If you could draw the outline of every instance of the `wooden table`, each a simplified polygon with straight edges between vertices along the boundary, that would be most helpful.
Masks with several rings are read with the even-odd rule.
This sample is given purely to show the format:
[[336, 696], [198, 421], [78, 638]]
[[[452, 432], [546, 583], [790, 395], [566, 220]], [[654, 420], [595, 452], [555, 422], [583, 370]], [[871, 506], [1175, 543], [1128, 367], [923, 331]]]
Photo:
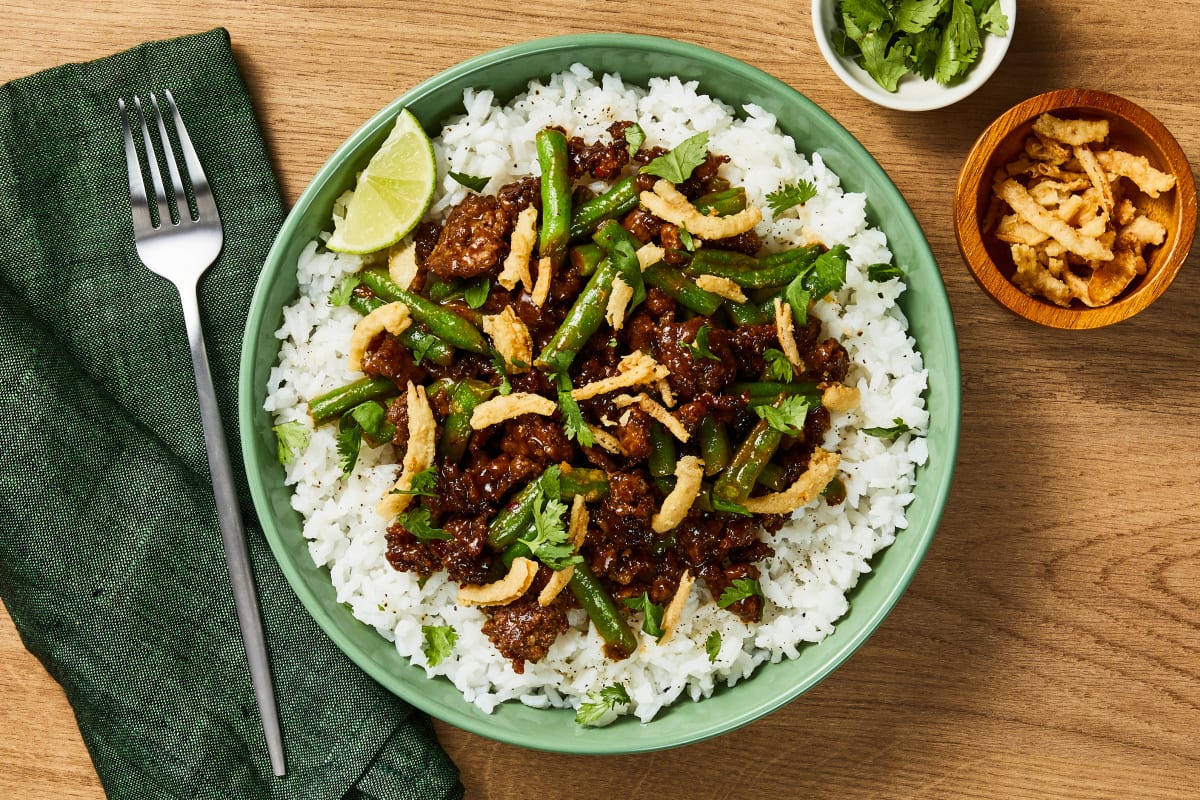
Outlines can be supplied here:
[[[1172, 130], [1193, 163], [1200, 164], [1200, 103], [1193, 74], [1200, 43], [1200, 0], [1156, 4], [1152, 15], [1138, 4], [1073, 0], [1023, 0], [1009, 57], [984, 90], [949, 109], [918, 114], [887, 111], [867, 103], [841, 84], [822, 60], [813, 39], [807, 2], [528, 2], [418, 3], [148, 2], [41, 3], [3, 0], [0, 82], [65, 62], [92, 59], [142, 42], [223, 25], [230, 30], [289, 203], [327, 157], [368, 115], [415, 84], [470, 55], [543, 35], [612, 30], [675, 37], [734, 55], [788, 82], [835, 116], [873, 153], [908, 198], [937, 256], [955, 314], [963, 369], [962, 437], [954, 486], [937, 537], [907, 594], [871, 640], [833, 676], [783, 709], [737, 733], [685, 748], [631, 757], [587, 758], [528, 752], [438, 724], [440, 739], [460, 766], [470, 798], [684, 797], [697, 798], [896, 797], [1193, 798], [1200, 769], [1200, 425], [1200, 263], [1193, 255], [1166, 296], [1142, 315], [1110, 329], [1072, 334], [1042, 329], [1007, 314], [977, 289], [960, 259], [952, 233], [951, 198], [956, 171], [976, 134], [1009, 105], [1046, 89], [1082, 86], [1112, 91], [1145, 106]], [[61, 690], [21, 645], [8, 617], [0, 613], [0, 798], [97, 798], [103, 795]]]

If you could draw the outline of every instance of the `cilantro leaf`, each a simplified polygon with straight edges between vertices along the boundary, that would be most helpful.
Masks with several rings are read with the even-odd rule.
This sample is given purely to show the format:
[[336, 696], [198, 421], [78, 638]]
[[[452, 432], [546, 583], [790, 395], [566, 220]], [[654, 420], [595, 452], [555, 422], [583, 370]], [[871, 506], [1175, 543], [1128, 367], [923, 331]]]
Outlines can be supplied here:
[[357, 424], [365, 438], [375, 446], [391, 440], [395, 433], [395, 427], [387, 419], [385, 407], [378, 402], [371, 400], [354, 407], [348, 412], [348, 416]]
[[900, 0], [895, 9], [894, 20], [896, 29], [905, 33], [914, 34], [927, 30], [941, 13], [948, 0]]
[[770, 348], [763, 352], [763, 357], [766, 364], [764, 379], [772, 381], [791, 382], [794, 376], [794, 370], [786, 355], [780, 349]]
[[637, 123], [633, 123], [626, 128], [624, 134], [628, 153], [632, 159], [640, 149], [646, 138], [644, 130]]
[[1007, 35], [1009, 22], [1007, 17], [1001, 9], [1000, 0], [993, 0], [978, 17], [978, 21], [980, 30], [1001, 37]]
[[501, 381], [500, 386], [496, 387], [500, 395], [505, 396], [511, 394], [512, 388], [508, 375], [507, 365], [503, 357], [500, 353], [493, 351], [490, 356], [491, 363]]
[[889, 26], [876, 31], [869, 32], [857, 41], [862, 54], [862, 66], [875, 80], [879, 85], [889, 92], [897, 91], [900, 79], [909, 72], [908, 61], [911, 54], [911, 46], [904, 42], [892, 43], [892, 30]]
[[714, 629], [707, 637], [705, 643], [705, 650], [710, 662], [714, 663], [719, 655], [722, 644], [722, 637], [720, 631]]
[[734, 580], [730, 586], [725, 588], [717, 602], [719, 607], [725, 608], [741, 600], [756, 596], [763, 597], [759, 581], [749, 578], [739, 578]]
[[642, 630], [649, 635], [660, 639], [663, 635], [662, 620], [664, 611], [663, 607], [651, 601], [647, 592], [643, 592], [642, 596], [624, 599], [623, 604], [629, 608], [643, 613]]
[[418, 496], [437, 497], [436, 489], [438, 481], [437, 467], [431, 466], [413, 475], [409, 489], [392, 489], [393, 494], [405, 494]]
[[802, 432], [811, 404], [810, 400], [802, 395], [791, 395], [779, 401], [777, 405], [760, 405], [754, 407], [754, 412], [772, 428], [788, 435], [797, 436]]
[[489, 278], [484, 278], [481, 280], [468, 285], [464, 291], [464, 298], [468, 306], [472, 309], [479, 309], [487, 302], [491, 287], [491, 282]]
[[482, 192], [489, 182], [491, 178], [480, 176], [474, 176], [454, 171], [449, 171], [449, 176], [461, 185], [475, 192]]
[[557, 386], [557, 396], [559, 408], [563, 418], [564, 428], [568, 438], [576, 441], [583, 447], [592, 447], [596, 444], [593, 432], [584, 419], [578, 403], [572, 394], [572, 386], [569, 375], [564, 371], [555, 375], [554, 380]]
[[343, 478], [348, 478], [352, 472], [360, 451], [362, 438], [362, 430], [351, 413], [345, 413], [339, 420], [338, 432], [336, 436], [336, 449]]
[[574, 550], [563, 518], [568, 509], [565, 503], [558, 497], [557, 468], [553, 468], [551, 480], [538, 480], [532, 505], [534, 529], [525, 536], [517, 539], [527, 546], [534, 557], [557, 572], [572, 564], [579, 563], [583, 560]]
[[298, 453], [307, 447], [311, 436], [311, 432], [306, 424], [299, 420], [295, 420], [277, 425], [272, 428], [277, 440], [277, 453], [280, 464], [286, 466], [292, 463]]
[[684, 182], [691, 174], [694, 169], [705, 161], [707, 154], [708, 133], [703, 131], [688, 138], [666, 153], [654, 159], [641, 168], [641, 172], [656, 175], [676, 184]]
[[864, 32], [877, 30], [892, 19], [892, 14], [885, 0], [843, 0], [839, 5], [843, 16], [848, 23], [852, 23], [854, 27]]
[[817, 192], [816, 186], [809, 181], [801, 180], [795, 183], [783, 186], [779, 189], [766, 195], [767, 202], [773, 214], [777, 216], [782, 212], [798, 205], [802, 205], [816, 196]]
[[862, 433], [879, 438], [884, 439], [892, 440], [912, 430], [901, 418], [894, 418], [892, 427], [874, 427], [861, 429]]
[[457, 634], [453, 626], [444, 626], [422, 625], [422, 632], [424, 639], [422, 650], [426, 657], [430, 667], [435, 667], [452, 653], [457, 640]]
[[710, 329], [709, 325], [703, 325], [696, 331], [693, 343], [681, 342], [682, 345], [690, 351], [694, 360], [706, 359], [719, 361], [721, 359], [710, 350], [708, 342], [708, 337]]
[[432, 513], [425, 507], [416, 507], [403, 512], [396, 517], [396, 522], [418, 540], [427, 542], [435, 539], [442, 540], [453, 539], [452, 534], [432, 524]]
[[951, 12], [948, 25], [943, 35], [933, 78], [940, 83], [949, 84], [964, 75], [975, 60], [981, 48], [978, 26], [974, 11], [967, 0], [951, 0]]
[[340, 307], [348, 304], [353, 294], [354, 289], [358, 286], [360, 282], [357, 275], [351, 275], [346, 277], [330, 292], [329, 299], [330, 304], [335, 307]]
[[899, 266], [880, 263], [868, 266], [867, 271], [869, 280], [877, 282], [885, 282], [892, 279], [903, 277], [903, 272]]
[[621, 707], [629, 705], [631, 701], [627, 691], [622, 684], [612, 684], [601, 688], [598, 692], [589, 693], [584, 701], [580, 703], [575, 716], [575, 722], [580, 725], [601, 726], [612, 722], [620, 712]]
[[801, 279], [805, 289], [810, 292], [812, 298], [819, 299], [832, 292], [841, 289], [845, 283], [846, 271], [848, 260], [847, 249], [845, 245], [836, 245], [817, 257], [810, 270], [805, 273]]

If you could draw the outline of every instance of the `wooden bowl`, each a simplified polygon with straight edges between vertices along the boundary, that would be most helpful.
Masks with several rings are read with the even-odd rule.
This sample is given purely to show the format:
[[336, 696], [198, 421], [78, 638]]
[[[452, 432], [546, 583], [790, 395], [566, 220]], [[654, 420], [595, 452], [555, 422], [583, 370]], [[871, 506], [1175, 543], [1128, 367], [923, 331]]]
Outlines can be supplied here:
[[[1000, 116], [985, 130], [971, 148], [960, 171], [954, 197], [955, 227], [959, 248], [974, 278], [993, 299], [1014, 313], [1039, 324], [1062, 329], [1087, 329], [1110, 325], [1132, 317], [1153, 303], [1171, 284], [1188, 255], [1194, 237], [1197, 219], [1197, 202], [1195, 184], [1190, 165], [1174, 137], [1156, 118], [1139, 106], [1120, 97], [1100, 91], [1075, 89], [1053, 91], [1027, 99]], [[1147, 215], [1165, 225], [1168, 234], [1163, 244], [1144, 251], [1148, 269], [1108, 305], [1091, 309], [1073, 300], [1071, 307], [1061, 307], [1041, 298], [1028, 296], [1010, 281], [1015, 270], [1009, 246], [984, 229], [984, 221], [993, 197], [993, 179], [996, 171], [1020, 155], [1035, 119], [1045, 111], [1061, 118], [1104, 118], [1109, 121], [1111, 146], [1146, 157], [1156, 169], [1175, 175], [1176, 187], [1154, 199], [1144, 198]]]

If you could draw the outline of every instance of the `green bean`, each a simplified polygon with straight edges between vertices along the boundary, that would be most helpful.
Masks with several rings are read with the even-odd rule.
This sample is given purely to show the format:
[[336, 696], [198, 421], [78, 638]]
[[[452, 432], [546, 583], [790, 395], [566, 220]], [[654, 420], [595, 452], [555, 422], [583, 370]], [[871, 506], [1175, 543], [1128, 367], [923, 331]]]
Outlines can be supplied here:
[[315, 424], [319, 425], [331, 421], [350, 409], [367, 401], [387, 398], [398, 394], [399, 390], [395, 383], [389, 379], [380, 377], [364, 377], [313, 398], [308, 405], [308, 411]]
[[661, 424], [656, 422], [652, 424], [650, 431], [651, 451], [647, 461], [647, 467], [652, 477], [660, 478], [674, 475], [676, 463], [676, 449], [674, 436]]
[[746, 325], [762, 325], [774, 321], [774, 315], [773, 310], [767, 310], [766, 304], [760, 304], [750, 301], [743, 303], [738, 303], [727, 299], [724, 305], [732, 321], [739, 326]]
[[449, 389], [450, 397], [450, 412], [444, 422], [438, 448], [441, 455], [451, 463], [458, 463], [466, 451], [472, 430], [470, 420], [474, 409], [491, 395], [493, 387], [479, 380], [466, 380]]
[[738, 213], [746, 208], [747, 202], [746, 190], [742, 187], [732, 187], [723, 190], [710, 192], [700, 196], [693, 201], [693, 205], [701, 214], [708, 215], [714, 212], [720, 216], [726, 216]]
[[375, 295], [389, 302], [396, 301], [405, 303], [414, 318], [427, 326], [431, 333], [454, 347], [483, 355], [490, 354], [491, 348], [481, 332], [468, 320], [419, 295], [401, 288], [381, 268], [370, 268], [361, 273], [362, 280]]
[[777, 382], [773, 381], [757, 381], [755, 382], [736, 382], [727, 386], [727, 392], [733, 394], [749, 393], [749, 403], [751, 407], [775, 402], [781, 396], [801, 395], [819, 402], [823, 394], [816, 381]]
[[586, 242], [570, 247], [569, 256], [571, 263], [581, 276], [590, 276], [595, 270], [604, 256], [603, 248], [593, 242]]
[[702, 458], [704, 462], [704, 472], [706, 476], [710, 477], [724, 470], [728, 465], [732, 457], [731, 448], [727, 432], [724, 426], [711, 416], [706, 416], [701, 421], [698, 432], [698, 440]]
[[637, 648], [637, 640], [609, 594], [586, 563], [577, 563], [574, 568], [569, 587], [608, 646], [619, 652], [622, 658], [632, 654]]
[[539, 257], [549, 258], [552, 269], [559, 270], [564, 259], [568, 242], [572, 206], [571, 183], [568, 171], [567, 139], [563, 131], [555, 128], [539, 130], [535, 137], [536, 150], [541, 172], [541, 187], [542, 213], [538, 249]]
[[[510, 547], [532, 523], [534, 506], [543, 479], [539, 476], [524, 487], [493, 519], [489, 525], [488, 542], [493, 549], [502, 551]], [[559, 473], [559, 484], [560, 500], [582, 495], [589, 503], [602, 498], [608, 494], [608, 482], [606, 474], [600, 469], [561, 467]]]
[[429, 273], [424, 286], [424, 295], [436, 303], [441, 304], [454, 297], [463, 295], [464, 280], [456, 278], [445, 280]]
[[630, 175], [616, 183], [603, 194], [576, 207], [572, 214], [569, 235], [570, 241], [574, 242], [588, 239], [602, 222], [622, 215], [636, 207], [638, 200], [636, 176]]
[[587, 341], [603, 323], [617, 270], [610, 259], [606, 258], [600, 264], [576, 299], [559, 328], [534, 362], [538, 369], [548, 372], [563, 372], [569, 367], [574, 358]]
[[662, 262], [651, 266], [643, 272], [644, 283], [657, 287], [677, 302], [703, 316], [713, 316], [723, 301], [722, 297], [701, 288], [681, 271]]
[[684, 272], [692, 277], [707, 274], [730, 279], [743, 288], [758, 289], [784, 286], [808, 268], [816, 258], [815, 248], [796, 248], [758, 258], [734, 251], [722, 250], [715, 248], [703, 248], [695, 253]]
[[[446, 367], [453, 358], [453, 348], [442, 340], [417, 325], [411, 325], [395, 337], [421, 360], [427, 360]], [[353, 294], [348, 302], [350, 306], [364, 316], [386, 303], [378, 297]]]
[[740, 504], [745, 501], [756, 482], [759, 474], [774, 454], [782, 439], [782, 433], [768, 424], [765, 419], [759, 421], [735, 453], [728, 467], [717, 477], [712, 490], [714, 497], [727, 502]]
[[772, 491], [778, 492], [786, 490], [789, 484], [786, 478], [786, 472], [783, 467], [773, 462], [765, 464], [756, 480], [758, 484], [762, 485]]

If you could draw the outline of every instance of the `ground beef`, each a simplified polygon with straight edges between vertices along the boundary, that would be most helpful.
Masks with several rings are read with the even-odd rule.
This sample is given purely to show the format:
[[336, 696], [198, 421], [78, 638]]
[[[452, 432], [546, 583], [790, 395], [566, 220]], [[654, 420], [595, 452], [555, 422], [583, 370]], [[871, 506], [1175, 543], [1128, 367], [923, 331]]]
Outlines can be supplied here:
[[511, 229], [509, 217], [495, 196], [470, 194], [450, 211], [438, 237], [436, 245], [424, 261], [425, 268], [442, 279], [477, 277], [498, 269], [509, 248], [508, 239]]
[[527, 596], [507, 605], [488, 608], [488, 618], [482, 626], [482, 631], [492, 642], [503, 656], [511, 661], [515, 672], [523, 674], [525, 662], [536, 662], [543, 658], [558, 636], [568, 630], [568, 621], [563, 605], [557, 602], [544, 607], [538, 603], [536, 597]]

